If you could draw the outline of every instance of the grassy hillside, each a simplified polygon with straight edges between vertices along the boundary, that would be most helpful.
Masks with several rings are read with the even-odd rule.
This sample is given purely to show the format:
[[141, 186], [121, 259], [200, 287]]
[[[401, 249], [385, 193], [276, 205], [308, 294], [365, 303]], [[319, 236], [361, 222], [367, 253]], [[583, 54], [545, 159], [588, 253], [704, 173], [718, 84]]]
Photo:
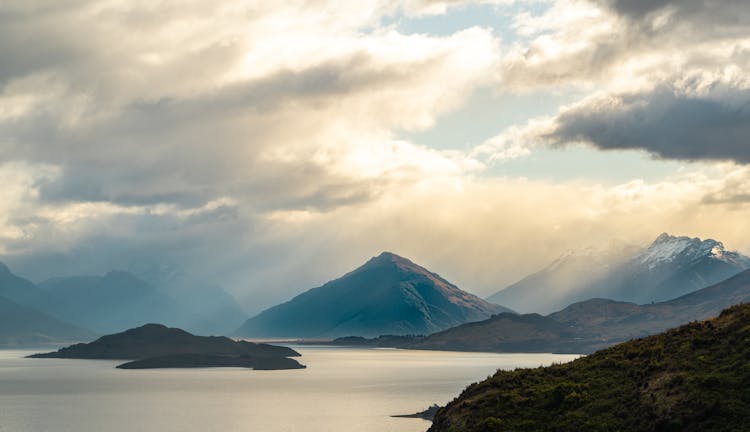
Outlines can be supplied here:
[[726, 309], [718, 318], [686, 325], [657, 335], [620, 344], [566, 364], [534, 369], [500, 371], [483, 382], [471, 385], [456, 399], [438, 412], [430, 432], [558, 431], [582, 432], [589, 431], [731, 431], [748, 430], [747, 422], [750, 414], [750, 303]]

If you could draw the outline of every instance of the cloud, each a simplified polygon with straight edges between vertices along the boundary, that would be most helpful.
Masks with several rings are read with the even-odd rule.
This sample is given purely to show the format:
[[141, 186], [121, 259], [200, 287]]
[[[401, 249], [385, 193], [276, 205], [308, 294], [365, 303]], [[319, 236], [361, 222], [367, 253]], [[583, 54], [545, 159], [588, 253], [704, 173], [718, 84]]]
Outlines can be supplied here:
[[[491, 177], [486, 164], [528, 154], [535, 145], [561, 146], [580, 140], [601, 148], [640, 148], [662, 157], [747, 161], [739, 139], [745, 130], [750, 45], [742, 31], [744, 11], [735, 10], [738, 21], [715, 30], [704, 23], [705, 15], [678, 4], [620, 10], [627, 5], [573, 0], [514, 2], [516, 6], [552, 4], [545, 14], [520, 14], [515, 21], [518, 40], [502, 42], [491, 29], [470, 28], [444, 36], [401, 33], [383, 22], [395, 15], [448, 14], [470, 1], [304, 0], [279, 3], [244, 1], [221, 4], [203, 0], [152, 2], [75, 0], [64, 7], [48, 2], [10, 1], [0, 5], [0, 191], [0, 256], [19, 272], [36, 280], [55, 275], [102, 272], [138, 261], [178, 263], [240, 294], [254, 311], [343, 273], [381, 250], [394, 250], [437, 270], [467, 289], [487, 294], [554, 258], [560, 251], [627, 233], [629, 241], [646, 241], [669, 225], [678, 233], [714, 236], [750, 248], [742, 212], [747, 177], [736, 167], [709, 175], [693, 175], [651, 183], [637, 180], [606, 186], [596, 181], [560, 182]], [[426, 131], [480, 92], [551, 88], [574, 88], [586, 97], [555, 115], [512, 127], [474, 149], [436, 149], [402, 133]], [[701, 147], [703, 139], [721, 135], [721, 144]], [[679, 44], [689, 35], [698, 41]], [[481, 3], [511, 4], [502, 0]]]
[[[0, 176], [7, 179], [0, 206], [0, 237], [3, 257], [35, 279], [73, 272], [101, 272], [113, 268], [126, 268], [131, 260], [182, 261], [206, 274], [245, 289], [252, 274], [237, 269], [255, 268], [246, 262], [282, 247], [275, 241], [286, 229], [271, 222], [268, 216], [282, 212], [334, 213], [341, 208], [366, 206], [401, 189], [474, 175], [484, 165], [462, 152], [438, 150], [396, 137], [398, 131], [430, 128], [441, 116], [460, 106], [474, 91], [495, 79], [488, 72], [499, 58], [499, 42], [488, 29], [472, 28], [442, 37], [404, 34], [378, 24], [384, 16], [401, 13], [434, 13], [420, 9], [437, 3], [378, 1], [352, 3], [323, 0], [260, 4], [248, 0], [225, 5], [200, 0], [172, 3], [79, 0], [60, 7], [42, 2], [4, 2], [0, 7]], [[283, 244], [286, 253], [295, 246]]]
[[504, 89], [519, 91], [556, 86], [575, 86], [622, 89], [653, 85], [658, 81], [668, 80], [686, 70], [701, 68], [709, 70], [724, 67], [731, 63], [732, 52], [745, 50], [750, 42], [747, 36], [750, 29], [750, 11], [742, 0], [722, 2], [703, 0], [671, 1], [558, 0], [540, 14], [522, 12], [515, 17], [515, 29], [522, 39], [509, 47], [498, 73], [502, 76]]
[[648, 92], [595, 98], [564, 111], [557, 116], [554, 129], [539, 138], [555, 146], [573, 142], [586, 142], [604, 150], [617, 149], [641, 149], [662, 158], [690, 160], [730, 160], [740, 163], [750, 163], [750, 88], [731, 88], [731, 97], [715, 97], [722, 92], [720, 86], [718, 82], [709, 94], [698, 94], [671, 87], [660, 86]]
[[[398, 6], [374, 2], [334, 11], [335, 2], [266, 7], [243, 2], [231, 7], [214, 7], [196, 0], [177, 10], [169, 4], [153, 5], [112, 2], [105, 4], [82, 2], [69, 9], [48, 8], [3, 10], [4, 16], [21, 22], [0, 30], [0, 39], [7, 42], [4, 58], [8, 64], [25, 65], [3, 75], [5, 82], [0, 98], [14, 108], [0, 113], [0, 159], [56, 165], [62, 173], [39, 184], [43, 201], [95, 201], [137, 206], [164, 203], [193, 208], [224, 194], [256, 203], [260, 209], [293, 206], [324, 208], [368, 199], [378, 192], [373, 179], [382, 184], [409, 177], [400, 168], [419, 173], [420, 160], [453, 166], [455, 157], [392, 138], [391, 130], [429, 128], [438, 116], [457, 107], [476, 87], [488, 82], [485, 72], [497, 58], [496, 43], [490, 32], [473, 28], [444, 38], [400, 34], [387, 29], [367, 33], [360, 30], [383, 13], [392, 13]], [[364, 152], [402, 159], [389, 164], [387, 171], [372, 169], [374, 162], [360, 157]], [[24, 61], [30, 55], [20, 45], [38, 40], [37, 61]], [[87, 35], [67, 31], [68, 27], [89, 28]], [[44, 54], [47, 45], [59, 55]]]
[[750, 149], [747, 143], [750, 90], [750, 11], [742, 1], [715, 2], [707, 0], [668, 1], [558, 0], [540, 14], [521, 13], [514, 18], [516, 31], [527, 38], [516, 42], [500, 62], [501, 90], [521, 92], [545, 87], [581, 95], [578, 102], [562, 107], [553, 115], [533, 119], [505, 130], [478, 147], [477, 154], [493, 161], [524, 156], [537, 146], [561, 147], [583, 142], [602, 150], [629, 149], [646, 151], [658, 158], [694, 161], [732, 161], [743, 164], [750, 162]]

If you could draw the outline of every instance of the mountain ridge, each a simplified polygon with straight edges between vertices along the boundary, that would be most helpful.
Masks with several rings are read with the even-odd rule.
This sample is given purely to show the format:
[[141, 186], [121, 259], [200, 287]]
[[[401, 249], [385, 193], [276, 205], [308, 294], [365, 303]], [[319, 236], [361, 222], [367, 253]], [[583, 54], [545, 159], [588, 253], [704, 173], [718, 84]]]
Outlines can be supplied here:
[[721, 282], [667, 301], [640, 305], [634, 303], [598, 298], [577, 302], [546, 316], [535, 314], [512, 315], [506, 314], [496, 315], [486, 320], [451, 328], [408, 343], [401, 343], [400, 347], [418, 349], [506, 352], [532, 351], [537, 352], [588, 353], [630, 339], [651, 335], [682, 324], [715, 316], [722, 310], [736, 304], [750, 301], [750, 269]]

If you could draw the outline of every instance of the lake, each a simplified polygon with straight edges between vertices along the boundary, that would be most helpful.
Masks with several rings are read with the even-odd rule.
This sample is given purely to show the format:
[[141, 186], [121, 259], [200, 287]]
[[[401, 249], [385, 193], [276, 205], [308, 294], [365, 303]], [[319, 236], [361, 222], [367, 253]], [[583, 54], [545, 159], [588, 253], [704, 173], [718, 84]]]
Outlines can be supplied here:
[[390, 418], [394, 414], [409, 414], [423, 410], [433, 403], [446, 404], [470, 383], [486, 378], [500, 368], [532, 367], [570, 360], [578, 356], [543, 354], [502, 354], [294, 346], [302, 355], [301, 361], [308, 369], [283, 371], [256, 371], [244, 369], [194, 369], [120, 370], [113, 367], [122, 362], [99, 360], [27, 359], [22, 357], [36, 351], [0, 351], [0, 432], [50, 431], [63, 432], [187, 431], [318, 432], [424, 432], [430, 423], [419, 419]]

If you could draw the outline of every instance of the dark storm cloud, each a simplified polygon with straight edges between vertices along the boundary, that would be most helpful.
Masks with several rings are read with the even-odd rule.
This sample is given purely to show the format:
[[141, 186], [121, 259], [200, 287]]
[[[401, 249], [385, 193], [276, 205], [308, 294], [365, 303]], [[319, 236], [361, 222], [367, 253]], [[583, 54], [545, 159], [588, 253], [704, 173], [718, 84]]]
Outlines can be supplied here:
[[730, 160], [742, 163], [750, 163], [750, 90], [736, 90], [732, 97], [745, 103], [730, 103], [717, 99], [677, 94], [673, 89], [662, 87], [651, 92], [621, 96], [615, 99], [584, 104], [563, 113], [558, 117], [556, 129], [545, 138], [559, 145], [566, 142], [584, 141], [604, 150], [619, 149], [642, 149], [662, 158], [690, 160]]
[[690, 19], [702, 21], [724, 22], [748, 25], [746, 18], [750, 14], [746, 0], [594, 0], [595, 3], [602, 4], [622, 15], [634, 19], [641, 19], [653, 13], [671, 8], [676, 19]]

